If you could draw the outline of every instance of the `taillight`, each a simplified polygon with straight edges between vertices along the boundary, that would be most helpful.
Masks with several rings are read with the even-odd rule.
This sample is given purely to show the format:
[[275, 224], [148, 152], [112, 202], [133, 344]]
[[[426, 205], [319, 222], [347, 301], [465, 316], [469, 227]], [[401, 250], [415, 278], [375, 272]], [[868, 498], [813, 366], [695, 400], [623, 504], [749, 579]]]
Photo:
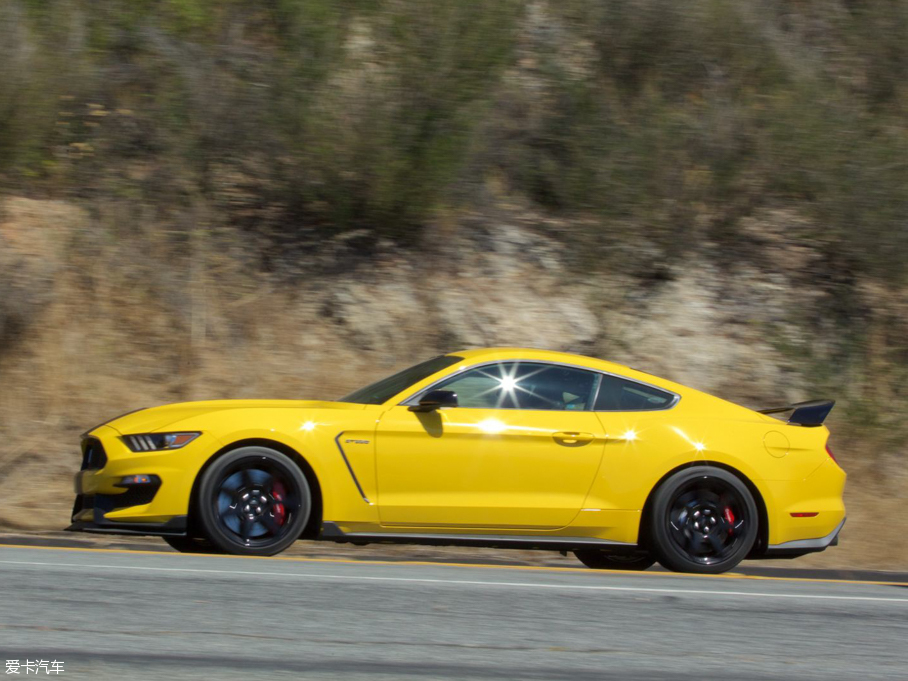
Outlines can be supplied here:
[[825, 447], [826, 451], [830, 457], [835, 463], [841, 467], [841, 465], [837, 460], [830, 447], [828, 443], [827, 443]]

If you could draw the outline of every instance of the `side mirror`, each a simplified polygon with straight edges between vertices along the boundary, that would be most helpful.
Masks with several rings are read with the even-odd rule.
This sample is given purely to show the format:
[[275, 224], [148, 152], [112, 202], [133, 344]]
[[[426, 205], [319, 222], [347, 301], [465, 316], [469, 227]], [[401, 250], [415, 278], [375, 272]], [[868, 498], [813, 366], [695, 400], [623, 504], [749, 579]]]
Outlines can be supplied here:
[[454, 391], [448, 390], [431, 390], [420, 398], [419, 403], [409, 407], [409, 411], [420, 413], [428, 413], [444, 407], [458, 407], [458, 402], [457, 395]]

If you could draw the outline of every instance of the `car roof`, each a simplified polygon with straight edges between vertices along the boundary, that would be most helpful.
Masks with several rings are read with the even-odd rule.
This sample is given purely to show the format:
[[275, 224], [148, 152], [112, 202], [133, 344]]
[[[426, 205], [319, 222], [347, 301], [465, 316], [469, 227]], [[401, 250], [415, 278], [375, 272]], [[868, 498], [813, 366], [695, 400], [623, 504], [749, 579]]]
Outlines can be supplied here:
[[517, 360], [533, 360], [564, 363], [622, 374], [635, 373], [641, 373], [621, 364], [577, 354], [531, 348], [511, 347], [495, 347], [489, 348], [471, 349], [447, 353], [452, 356], [458, 356], [470, 361]]

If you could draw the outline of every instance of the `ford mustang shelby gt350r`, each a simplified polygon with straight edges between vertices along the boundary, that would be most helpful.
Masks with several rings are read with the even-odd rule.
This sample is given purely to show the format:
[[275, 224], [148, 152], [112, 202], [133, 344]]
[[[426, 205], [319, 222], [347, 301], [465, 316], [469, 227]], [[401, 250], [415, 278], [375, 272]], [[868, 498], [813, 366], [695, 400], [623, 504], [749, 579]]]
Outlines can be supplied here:
[[[845, 518], [842, 494], [846, 475], [827, 448], [828, 430], [822, 423], [834, 403], [820, 400], [758, 412], [648, 374], [602, 360], [554, 352], [520, 349], [483, 349], [437, 356], [334, 401], [234, 400], [184, 403], [136, 411], [99, 426], [82, 436], [82, 469], [77, 475], [72, 530], [158, 535], [179, 550], [272, 556], [302, 537], [351, 543], [394, 542], [571, 550], [588, 567], [644, 570], [656, 561], [671, 570], [718, 574], [748, 558], [795, 556], [822, 550], [836, 543]], [[789, 412], [787, 421], [768, 415]]]

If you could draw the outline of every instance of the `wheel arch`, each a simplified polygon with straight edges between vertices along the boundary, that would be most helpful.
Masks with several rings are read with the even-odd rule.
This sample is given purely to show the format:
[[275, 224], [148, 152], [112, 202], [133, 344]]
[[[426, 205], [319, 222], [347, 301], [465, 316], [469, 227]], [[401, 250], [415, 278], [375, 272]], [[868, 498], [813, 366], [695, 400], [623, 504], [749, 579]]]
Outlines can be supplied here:
[[762, 494], [759, 489], [750, 478], [738, 469], [727, 464], [709, 460], [694, 460], [677, 466], [665, 473], [651, 489], [643, 506], [638, 533], [638, 545], [649, 547], [650, 542], [649, 531], [649, 523], [653, 502], [656, 492], [667, 479], [679, 471], [694, 467], [703, 466], [719, 468], [735, 476], [748, 488], [754, 499], [758, 513], [758, 530], [757, 539], [749, 556], [757, 555], [763, 553], [768, 545], [769, 529], [769, 524], [767, 508]]
[[194, 529], [196, 507], [200, 482], [205, 472], [216, 460], [232, 451], [243, 447], [256, 446], [272, 449], [289, 457], [301, 470], [310, 484], [312, 496], [312, 503], [310, 516], [305, 527], [300, 535], [299, 539], [312, 539], [317, 537], [320, 531], [323, 509], [323, 500], [321, 484], [313, 468], [304, 456], [291, 447], [278, 441], [265, 438], [248, 438], [233, 442], [223, 447], [207, 459], [196, 475], [190, 494], [188, 513], [188, 518], [190, 530]]

